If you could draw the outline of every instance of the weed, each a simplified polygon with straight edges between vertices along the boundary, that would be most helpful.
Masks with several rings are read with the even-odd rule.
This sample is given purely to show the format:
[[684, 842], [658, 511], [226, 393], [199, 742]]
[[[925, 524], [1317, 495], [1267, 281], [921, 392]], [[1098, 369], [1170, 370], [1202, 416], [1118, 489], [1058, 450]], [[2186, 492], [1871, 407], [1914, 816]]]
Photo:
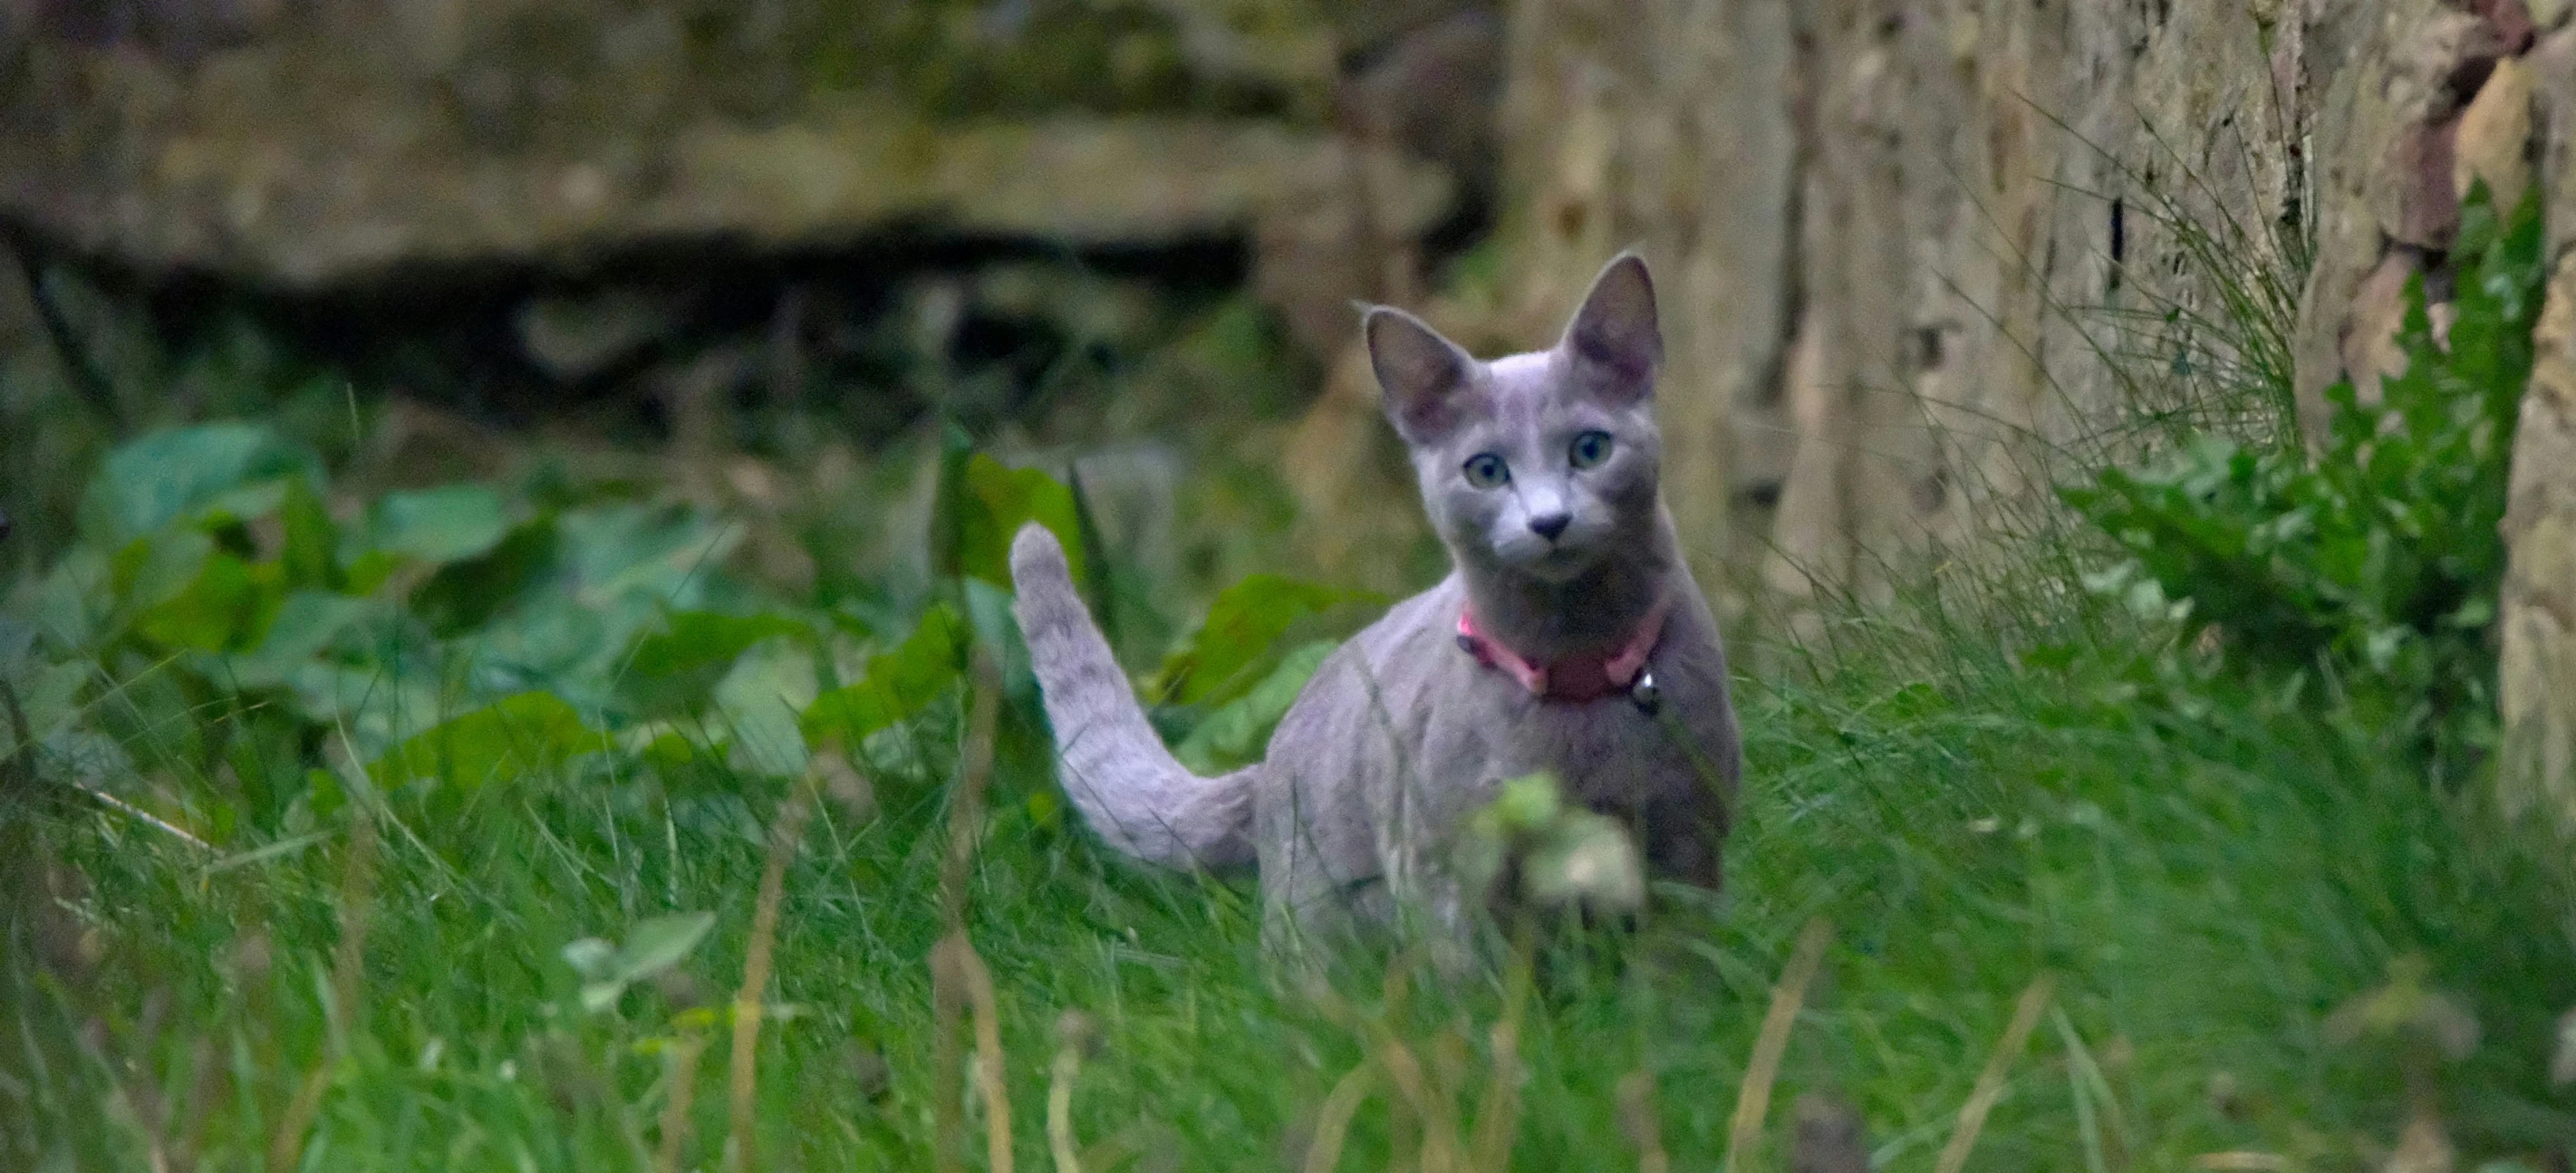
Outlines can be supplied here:
[[2466, 204], [2457, 248], [2458, 292], [2447, 333], [2436, 336], [2420, 278], [2410, 282], [2400, 343], [2408, 368], [2383, 384], [2377, 403], [2362, 403], [2348, 378], [2326, 392], [2335, 412], [2323, 449], [2312, 456], [2293, 442], [2247, 445], [2219, 433], [2199, 433], [2161, 462], [2142, 470], [2106, 469], [2090, 484], [2065, 493], [2076, 509], [2119, 543], [2129, 557], [2087, 578], [2093, 588], [2179, 619], [2185, 636], [2210, 635], [2239, 674], [2291, 692], [2328, 680], [2391, 729], [2390, 743], [2414, 750], [2442, 777], [2460, 777], [2493, 742], [2496, 595], [2505, 556], [2500, 528], [2515, 421], [2532, 362], [2532, 336], [2545, 274], [2538, 197], [2500, 217], [2480, 190]]

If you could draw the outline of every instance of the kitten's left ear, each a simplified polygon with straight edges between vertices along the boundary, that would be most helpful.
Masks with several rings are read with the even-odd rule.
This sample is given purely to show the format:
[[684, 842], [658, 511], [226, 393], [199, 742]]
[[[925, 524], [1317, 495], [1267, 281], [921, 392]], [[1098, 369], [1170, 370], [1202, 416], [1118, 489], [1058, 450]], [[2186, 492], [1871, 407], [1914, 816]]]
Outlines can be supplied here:
[[1663, 351], [1652, 282], [1643, 259], [1630, 251], [1614, 258], [1596, 278], [1559, 345], [1572, 361], [1578, 386], [1596, 395], [1619, 403], [1631, 403], [1650, 396]]

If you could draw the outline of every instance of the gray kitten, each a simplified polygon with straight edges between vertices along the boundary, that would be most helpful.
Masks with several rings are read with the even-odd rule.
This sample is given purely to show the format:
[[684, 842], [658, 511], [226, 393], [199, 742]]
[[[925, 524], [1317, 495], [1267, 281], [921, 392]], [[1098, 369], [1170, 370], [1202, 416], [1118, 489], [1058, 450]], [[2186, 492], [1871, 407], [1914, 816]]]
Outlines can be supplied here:
[[1056, 539], [1032, 523], [1014, 539], [1015, 611], [1061, 751], [1064, 788], [1093, 828], [1124, 853], [1172, 867], [1259, 864], [1268, 934], [1345, 928], [1415, 910], [1454, 930], [1474, 903], [1448, 864], [1462, 817], [1491, 800], [1501, 780], [1552, 770], [1570, 799], [1627, 822], [1657, 870], [1714, 889], [1741, 757], [1724, 653], [1712, 614], [1681, 558], [1658, 488], [1660, 442], [1651, 407], [1662, 347], [1650, 277], [1641, 259], [1623, 254], [1600, 274], [1560, 341], [1551, 349], [1482, 363], [1413, 316], [1385, 306], [1368, 310], [1363, 330], [1391, 421], [1410, 448], [1427, 511], [1456, 568], [1441, 584], [1403, 602], [1330, 655], [1277, 727], [1262, 763], [1211, 779], [1187, 772], [1159, 740], [1075, 590]]

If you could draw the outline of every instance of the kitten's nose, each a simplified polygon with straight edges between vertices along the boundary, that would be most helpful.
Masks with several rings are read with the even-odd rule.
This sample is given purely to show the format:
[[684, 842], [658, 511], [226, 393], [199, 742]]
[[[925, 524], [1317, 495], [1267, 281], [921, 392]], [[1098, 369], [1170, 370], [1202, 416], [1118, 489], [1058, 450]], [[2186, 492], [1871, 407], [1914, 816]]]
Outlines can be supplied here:
[[1551, 542], [1555, 541], [1566, 529], [1570, 522], [1570, 515], [1561, 511], [1531, 517], [1528, 523], [1531, 529]]

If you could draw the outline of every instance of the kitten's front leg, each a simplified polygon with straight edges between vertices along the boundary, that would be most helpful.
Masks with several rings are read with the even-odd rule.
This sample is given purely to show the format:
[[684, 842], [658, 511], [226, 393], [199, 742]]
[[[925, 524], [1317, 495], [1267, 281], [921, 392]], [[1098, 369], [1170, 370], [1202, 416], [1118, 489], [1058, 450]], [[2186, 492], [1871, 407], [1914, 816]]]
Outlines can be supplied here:
[[1641, 824], [1639, 840], [1650, 871], [1657, 876], [1678, 880], [1714, 891], [1722, 886], [1723, 843], [1727, 825], [1723, 800], [1713, 792], [1693, 787], [1652, 800], [1637, 813]]
[[1656, 787], [1636, 809], [1637, 839], [1652, 872], [1713, 890], [1721, 886], [1723, 842], [1730, 828], [1732, 795], [1735, 789], [1734, 727], [1731, 714], [1721, 714], [1712, 728], [1694, 732], [1684, 720], [1667, 721], [1666, 732], [1675, 739], [1665, 747], [1671, 756]]

